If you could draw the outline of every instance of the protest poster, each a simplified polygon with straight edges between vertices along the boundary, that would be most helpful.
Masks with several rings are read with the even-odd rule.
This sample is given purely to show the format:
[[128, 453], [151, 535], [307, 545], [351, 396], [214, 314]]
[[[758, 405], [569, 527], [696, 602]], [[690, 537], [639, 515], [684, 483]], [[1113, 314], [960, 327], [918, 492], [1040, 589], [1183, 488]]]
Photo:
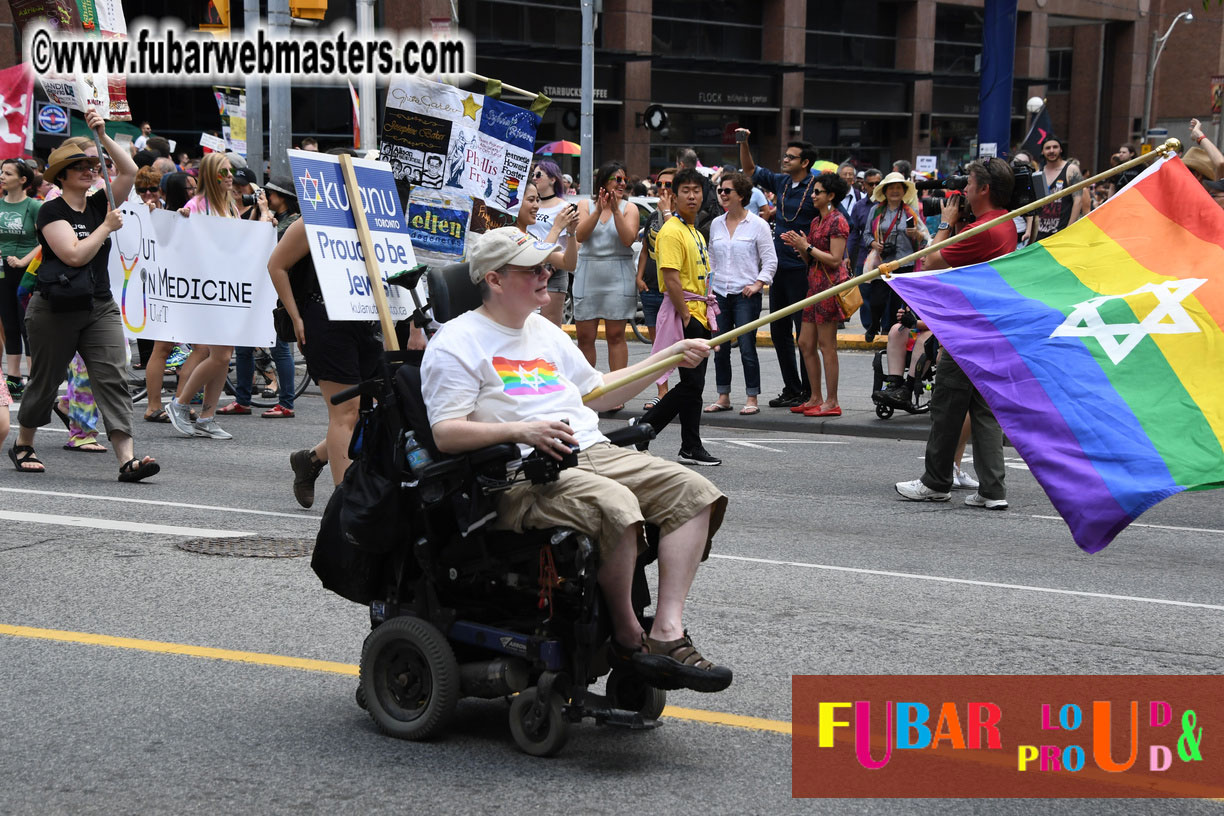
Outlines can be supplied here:
[[267, 347], [276, 342], [271, 313], [276, 304], [276, 292], [267, 273], [267, 261], [276, 243], [275, 228], [269, 223], [194, 214], [189, 217], [162, 210], [151, 212], [142, 202], [129, 200], [120, 206], [125, 225], [112, 236], [109, 264], [112, 294], [119, 306], [126, 337], [207, 344]]
[[247, 152], [246, 113], [246, 89], [213, 85], [214, 95], [217, 103], [226, 145], [231, 150], [244, 156]]
[[407, 215], [408, 230], [418, 263], [439, 265], [462, 262], [466, 245], [469, 217], [473, 209], [472, 199], [464, 193], [430, 189], [418, 186], [412, 188]]
[[[442, 159], [442, 190], [461, 191], [474, 199], [482, 199], [488, 207], [514, 213], [520, 201], [519, 191], [530, 167], [535, 137], [541, 118], [537, 114], [502, 101], [435, 82], [414, 78], [399, 78], [389, 86], [382, 138], [384, 157], [404, 163], [404, 175], [413, 174], [415, 165], [404, 161], [417, 159], [410, 151], [420, 151], [423, 163], [420, 185], [432, 187], [437, 183], [430, 170]], [[448, 141], [444, 156], [440, 150], [444, 137]]]
[[[23, 35], [28, 27], [46, 26], [54, 32], [68, 32], [106, 39], [127, 39], [127, 26], [122, 5], [116, 2], [92, 0], [9, 0], [14, 23]], [[50, 102], [81, 111], [93, 106], [107, 119], [131, 121], [131, 114], [126, 93], [126, 75], [121, 73], [50, 74], [38, 77]]]
[[[371, 284], [338, 157], [309, 151], [288, 150], [302, 219], [305, 223], [312, 259], [330, 320], [373, 321], [378, 319], [378, 311], [370, 289]], [[400, 287], [386, 284], [387, 276], [414, 267], [417, 263], [390, 165], [382, 161], [352, 159], [353, 167], [374, 248], [375, 260], [380, 271], [391, 319], [397, 321], [406, 319], [415, 308], [410, 294]], [[422, 286], [422, 303], [427, 299]]]

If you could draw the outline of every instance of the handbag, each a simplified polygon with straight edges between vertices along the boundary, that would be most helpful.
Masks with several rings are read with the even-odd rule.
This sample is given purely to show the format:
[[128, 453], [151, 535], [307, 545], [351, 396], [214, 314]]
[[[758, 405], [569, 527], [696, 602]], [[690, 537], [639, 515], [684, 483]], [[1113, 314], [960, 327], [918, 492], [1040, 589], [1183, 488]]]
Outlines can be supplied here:
[[94, 285], [91, 263], [80, 267], [69, 266], [58, 258], [53, 257], [49, 259], [44, 258], [37, 272], [37, 291], [48, 301], [51, 312], [66, 312], [87, 311], [92, 309]]
[[272, 314], [275, 334], [278, 340], [288, 343], [296, 342], [297, 338], [294, 328], [293, 322], [287, 310], [278, 299], [278, 305], [273, 309]]
[[844, 319], [848, 320], [859, 311], [863, 304], [863, 299], [858, 285], [844, 291], [837, 293], [836, 297], [843, 315]]

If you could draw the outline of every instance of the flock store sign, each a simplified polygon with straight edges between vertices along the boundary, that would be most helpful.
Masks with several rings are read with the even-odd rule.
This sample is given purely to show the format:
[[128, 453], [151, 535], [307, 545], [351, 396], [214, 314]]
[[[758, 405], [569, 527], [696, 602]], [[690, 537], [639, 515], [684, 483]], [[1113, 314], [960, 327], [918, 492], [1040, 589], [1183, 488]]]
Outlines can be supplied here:
[[652, 77], [652, 100], [657, 103], [679, 105], [694, 105], [725, 108], [749, 108], [776, 107], [778, 103], [774, 79], [768, 76], [740, 75], [722, 75], [714, 77], [709, 74], [666, 71], [654, 71]]

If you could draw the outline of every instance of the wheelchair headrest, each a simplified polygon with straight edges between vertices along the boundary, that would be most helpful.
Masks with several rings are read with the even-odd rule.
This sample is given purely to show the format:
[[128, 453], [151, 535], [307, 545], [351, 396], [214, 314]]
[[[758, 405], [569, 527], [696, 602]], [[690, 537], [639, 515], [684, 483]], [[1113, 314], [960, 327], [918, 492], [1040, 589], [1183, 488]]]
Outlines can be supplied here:
[[442, 267], [430, 267], [428, 274], [428, 283], [434, 320], [444, 323], [468, 311], [478, 308], [482, 303], [479, 288], [470, 281], [469, 266], [466, 262]]

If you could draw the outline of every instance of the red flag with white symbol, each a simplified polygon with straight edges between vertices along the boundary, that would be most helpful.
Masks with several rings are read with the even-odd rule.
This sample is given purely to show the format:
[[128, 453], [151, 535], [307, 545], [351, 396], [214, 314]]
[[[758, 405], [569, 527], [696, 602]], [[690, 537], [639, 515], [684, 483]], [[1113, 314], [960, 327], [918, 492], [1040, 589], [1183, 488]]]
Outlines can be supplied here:
[[27, 129], [31, 127], [30, 112], [33, 96], [33, 73], [28, 64], [21, 64], [0, 71], [0, 159], [18, 158], [22, 156], [27, 138]]

